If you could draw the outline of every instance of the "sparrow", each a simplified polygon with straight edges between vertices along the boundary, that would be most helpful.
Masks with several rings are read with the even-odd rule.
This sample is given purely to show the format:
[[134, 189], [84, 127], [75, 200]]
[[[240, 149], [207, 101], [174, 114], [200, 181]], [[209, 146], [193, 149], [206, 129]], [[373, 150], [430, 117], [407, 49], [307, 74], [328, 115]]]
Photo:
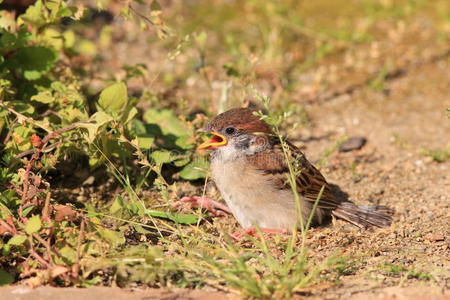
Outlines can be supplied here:
[[[258, 117], [253, 110], [246, 108], [234, 108], [218, 115], [207, 124], [203, 130], [213, 135], [212, 139], [201, 144], [197, 150], [211, 149], [211, 176], [227, 205], [202, 197], [185, 197], [178, 202], [190, 202], [192, 206], [204, 207], [219, 215], [230, 212], [248, 233], [254, 232], [256, 226], [266, 232], [286, 232], [298, 225], [301, 217], [306, 222], [312, 212], [312, 225], [320, 225], [332, 216], [342, 219], [361, 228], [373, 226], [380, 227], [390, 226], [392, 210], [385, 206], [358, 206], [344, 197], [329, 184], [319, 170], [310, 163], [302, 152], [288, 140], [283, 141], [287, 150], [283, 151], [283, 145], [279, 138], [275, 136], [270, 126]], [[295, 188], [300, 199], [300, 212], [296, 207], [296, 198], [288, 179], [290, 172], [285, 153], [289, 154], [289, 159], [295, 167]]]

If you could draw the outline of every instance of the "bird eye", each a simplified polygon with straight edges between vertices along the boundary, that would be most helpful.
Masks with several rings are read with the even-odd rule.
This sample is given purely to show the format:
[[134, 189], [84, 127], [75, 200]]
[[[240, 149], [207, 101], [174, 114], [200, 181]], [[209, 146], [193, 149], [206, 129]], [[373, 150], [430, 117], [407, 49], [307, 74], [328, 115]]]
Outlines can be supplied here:
[[237, 130], [233, 127], [227, 127], [225, 130], [226, 134], [231, 135], [235, 133], [236, 131]]

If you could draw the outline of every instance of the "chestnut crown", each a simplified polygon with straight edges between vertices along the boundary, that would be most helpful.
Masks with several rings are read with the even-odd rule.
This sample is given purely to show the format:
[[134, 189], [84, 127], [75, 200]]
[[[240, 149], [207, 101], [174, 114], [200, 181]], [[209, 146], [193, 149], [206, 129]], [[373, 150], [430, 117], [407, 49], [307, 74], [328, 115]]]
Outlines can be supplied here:
[[232, 130], [237, 130], [241, 132], [253, 133], [255, 132], [268, 133], [272, 133], [270, 126], [254, 114], [254, 110], [247, 108], [235, 108], [227, 111], [218, 115], [209, 122], [205, 129], [206, 131], [211, 132], [233, 134]]

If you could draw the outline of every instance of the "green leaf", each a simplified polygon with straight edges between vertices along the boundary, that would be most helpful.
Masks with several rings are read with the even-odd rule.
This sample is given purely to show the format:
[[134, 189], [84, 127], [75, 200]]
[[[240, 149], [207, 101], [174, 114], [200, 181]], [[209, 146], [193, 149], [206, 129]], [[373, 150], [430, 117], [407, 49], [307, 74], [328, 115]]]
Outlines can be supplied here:
[[63, 259], [65, 264], [69, 263], [71, 264], [75, 262], [76, 260], [76, 251], [70, 247], [68, 246], [64, 246], [63, 248], [59, 250], [59, 253]]
[[25, 229], [26, 233], [31, 234], [38, 232], [41, 229], [42, 225], [39, 215], [35, 215], [29, 219], [25, 227]]
[[175, 166], [180, 167], [187, 165], [191, 160], [190, 157], [186, 156], [187, 157], [181, 157], [181, 158], [176, 160], [174, 163]]
[[100, 126], [105, 124], [111, 121], [113, 121], [113, 117], [105, 112], [99, 111], [100, 112], [96, 112], [93, 116], [92, 114], [91, 119], [95, 120], [96, 124]]
[[176, 145], [182, 149], [191, 149], [194, 147], [195, 143], [195, 138], [194, 138], [190, 136], [183, 136], [176, 139], [175, 144]]
[[42, 1], [38, 0], [35, 4], [28, 7], [25, 14], [21, 15], [20, 18], [21, 19], [27, 23], [36, 27], [40, 27], [46, 24], [48, 22], [47, 21], [43, 14], [43, 8]]
[[90, 119], [96, 122], [94, 123], [85, 123], [80, 125], [80, 127], [86, 128], [88, 132], [87, 136], [85, 136], [88, 141], [88, 142], [92, 143], [97, 137], [100, 127], [112, 121], [113, 121], [113, 117], [110, 115], [102, 111], [99, 111], [92, 115]]
[[148, 135], [156, 137], [162, 137], [163, 145], [164, 148], [172, 148], [191, 149], [194, 147], [195, 141], [193, 134], [193, 129], [188, 126], [175, 115], [173, 111], [169, 110], [163, 110], [149, 109], [144, 114], [143, 118], [148, 124], [139, 125], [137, 122], [133, 122], [133, 126], [136, 131], [140, 132], [144, 131]]
[[98, 226], [97, 227], [97, 231], [100, 235], [103, 238], [108, 241], [113, 248], [114, 248], [125, 243], [125, 239], [122, 233]]
[[22, 215], [23, 217], [27, 217], [28, 215], [35, 207], [33, 204], [32, 206], [30, 206], [26, 208], [23, 210]]
[[162, 110], [150, 109], [145, 112], [143, 117], [145, 121], [149, 123], [158, 125], [162, 133], [165, 135], [171, 134], [177, 137], [190, 137], [190, 129], [175, 115], [173, 111], [169, 110]]
[[98, 50], [96, 44], [88, 40], [82, 40], [75, 44], [75, 51], [78, 52], [84, 56], [95, 56], [98, 52]]
[[229, 76], [239, 77], [240, 75], [239, 71], [230, 63], [226, 63], [228, 64], [223, 65], [223, 67], [226, 71], [226, 74]]
[[76, 36], [73, 30], [67, 30], [63, 33], [64, 47], [67, 48], [71, 48], [75, 45], [76, 41]]
[[139, 149], [146, 150], [151, 148], [155, 140], [155, 135], [152, 134], [148, 129], [149, 126], [144, 124], [143, 122], [137, 119], [132, 119], [130, 125], [130, 132], [132, 136], [136, 136], [136, 137], [133, 141], [136, 146], [139, 146]]
[[93, 279], [84, 279], [79, 283], [80, 285], [80, 287], [86, 288], [94, 286], [99, 286], [103, 280], [103, 277], [101, 276], [95, 276], [91, 278]]
[[199, 216], [192, 214], [187, 214], [171, 213], [160, 211], [147, 209], [145, 213], [153, 217], [168, 219], [176, 223], [189, 225], [196, 224], [199, 220]]
[[159, 2], [155, 0], [153, 1], [152, 2], [150, 7], [151, 11], [161, 11], [161, 7], [159, 3], [157, 3]]
[[49, 91], [43, 91], [45, 92], [41, 92], [36, 95], [32, 96], [31, 99], [32, 100], [46, 104], [50, 103], [54, 101], [55, 101], [55, 99]]
[[152, 232], [148, 230], [147, 230], [143, 227], [140, 225], [136, 225], [138, 224], [134, 225], [133, 224], [133, 228], [137, 231], [136, 232], [143, 234], [148, 234]]
[[64, 44], [63, 36], [62, 35], [59, 31], [54, 28], [46, 28], [42, 34], [42, 40], [45, 45], [53, 47], [58, 52], [62, 51], [62, 48]]
[[170, 151], [164, 150], [155, 150], [157, 151], [153, 151], [150, 156], [154, 160], [156, 164], [161, 165], [165, 163], [169, 163], [173, 161], [174, 159]]
[[134, 215], [143, 216], [145, 212], [145, 208], [143, 204], [139, 201], [133, 201], [135, 202], [131, 202], [128, 206], [128, 208]]
[[18, 246], [23, 244], [27, 239], [25, 235], [15, 235], [9, 240], [7, 244], [9, 245], [13, 245]]
[[54, 67], [57, 60], [57, 56], [53, 50], [49, 48], [41, 46], [32, 46], [19, 49], [12, 57], [10, 61], [8, 61], [8, 67], [20, 71], [27, 80], [36, 80], [40, 78], [47, 73]]
[[[23, 25], [15, 34], [2, 30], [0, 39], [0, 43], [1, 53], [6, 53], [10, 51], [14, 51], [20, 48], [24, 48], [30, 39], [31, 39], [32, 35]], [[6, 18], [0, 18], [0, 27], [4, 28], [5, 23], [1, 22], [4, 21], [8, 22]]]
[[135, 118], [135, 117], [138, 113], [138, 110], [134, 107], [128, 107], [126, 111], [124, 112], [123, 117], [123, 124], [127, 124], [128, 123]]
[[181, 178], [188, 180], [195, 180], [206, 177], [209, 167], [209, 162], [204, 159], [199, 159], [185, 166], [179, 174]]
[[128, 101], [127, 89], [126, 85], [122, 82], [118, 82], [106, 88], [101, 92], [98, 103], [101, 110], [112, 113], [117, 113], [121, 112], [126, 105]]
[[126, 205], [122, 196], [118, 195], [119, 196], [116, 196], [114, 201], [112, 205], [110, 207], [109, 212], [113, 214], [125, 208], [126, 206]]
[[6, 285], [10, 284], [14, 282], [14, 280], [13, 276], [9, 273], [2, 269], [0, 269], [0, 286], [5, 285]]
[[151, 148], [155, 139], [154, 137], [142, 136], [138, 136], [137, 138], [138, 144], [140, 149], [147, 149]]

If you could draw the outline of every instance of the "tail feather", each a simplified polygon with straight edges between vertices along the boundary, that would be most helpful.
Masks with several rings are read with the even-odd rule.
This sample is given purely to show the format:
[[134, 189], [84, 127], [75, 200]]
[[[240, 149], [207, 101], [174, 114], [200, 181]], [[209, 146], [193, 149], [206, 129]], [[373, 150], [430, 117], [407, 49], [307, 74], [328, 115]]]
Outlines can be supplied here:
[[361, 228], [365, 228], [370, 226], [385, 227], [389, 226], [392, 222], [392, 218], [393, 210], [385, 206], [358, 206], [351, 202], [342, 202], [336, 209], [332, 211], [332, 214], [337, 217], [347, 221]]

